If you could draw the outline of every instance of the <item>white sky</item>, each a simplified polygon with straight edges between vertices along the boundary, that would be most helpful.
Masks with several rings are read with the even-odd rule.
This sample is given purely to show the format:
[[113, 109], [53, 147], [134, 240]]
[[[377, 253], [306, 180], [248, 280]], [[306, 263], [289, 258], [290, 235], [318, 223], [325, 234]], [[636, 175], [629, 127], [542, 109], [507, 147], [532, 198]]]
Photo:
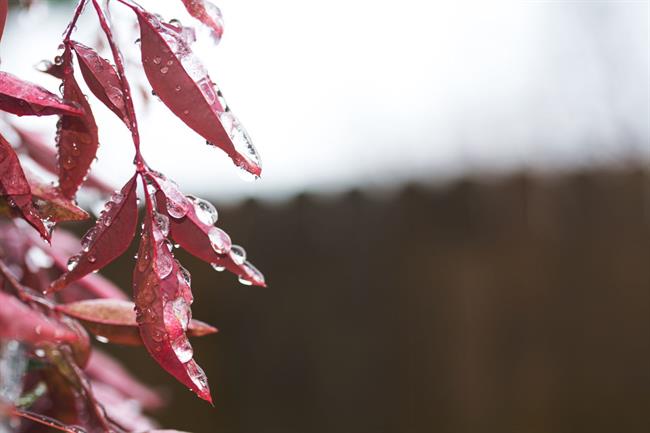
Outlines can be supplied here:
[[[207, 41], [196, 47], [234, 111], [245, 124], [264, 160], [263, 179], [250, 183], [242, 181], [224, 153], [205, 145], [203, 140], [170, 114], [157, 99], [141, 118], [145, 157], [152, 166], [177, 180], [188, 193], [212, 194], [227, 200], [250, 196], [278, 198], [304, 190], [339, 190], [354, 186], [392, 185], [406, 180], [446, 178], [470, 171], [510, 169], [524, 166], [545, 169], [616, 160], [631, 154], [650, 159], [650, 9], [647, 1], [446, 2], [365, 0], [332, 0], [325, 2], [290, 0], [220, 0], [226, 26], [222, 43], [215, 48]], [[41, 58], [52, 58], [70, 12], [52, 9], [23, 16], [12, 16], [0, 50], [2, 69], [45, 84], [54, 91], [57, 84], [32, 68]], [[97, 170], [117, 185], [128, 178], [132, 153], [129, 136], [114, 115], [95, 102], [102, 143]], [[136, 34], [129, 31], [134, 18], [118, 4], [113, 7], [127, 56], [137, 56]], [[168, 19], [179, 17], [184, 24], [192, 23], [175, 2], [140, 1]], [[92, 43], [96, 23], [89, 10], [79, 27], [79, 40]], [[54, 119], [27, 120], [36, 128], [50, 128]], [[127, 72], [140, 76], [132, 66]]]

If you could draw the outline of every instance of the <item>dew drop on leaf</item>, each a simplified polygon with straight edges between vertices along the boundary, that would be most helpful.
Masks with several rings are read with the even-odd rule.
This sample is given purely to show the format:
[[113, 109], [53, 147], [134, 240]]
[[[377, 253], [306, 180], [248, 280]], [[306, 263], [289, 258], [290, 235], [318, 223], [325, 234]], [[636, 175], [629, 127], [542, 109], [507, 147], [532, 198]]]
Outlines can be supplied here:
[[211, 265], [214, 270], [218, 272], [222, 272], [226, 269], [225, 266], [222, 266], [216, 263], [211, 263]]
[[163, 237], [166, 237], [169, 233], [169, 218], [165, 215], [161, 214], [157, 212], [154, 212], [154, 224], [155, 222], [157, 228], [161, 233]]
[[207, 225], [212, 225], [216, 223], [218, 219], [218, 213], [215, 207], [209, 202], [203, 199], [190, 195], [186, 197], [193, 203], [196, 214], [200, 221]]
[[231, 259], [236, 263], [234, 264], [240, 265], [244, 264], [246, 260], [246, 252], [243, 247], [242, 247], [238, 245], [232, 245], [231, 249], [230, 250], [230, 255]]
[[[212, 227], [208, 233], [209, 240], [214, 251], [218, 254], [226, 254], [231, 246], [231, 242], [229, 236], [222, 230], [216, 227]], [[245, 251], [243, 260], [242, 258], [242, 264], [245, 259]]]
[[193, 357], [193, 349], [186, 336], [182, 334], [171, 343], [172, 348], [178, 359], [182, 363], [186, 363], [190, 361]]
[[[170, 275], [173, 269], [173, 259], [167, 250], [166, 252], [167, 247], [165, 242], [162, 242], [159, 246], [160, 250], [159, 250], [157, 259], [155, 263], [156, 271], [157, 274], [160, 279], [163, 279]], [[163, 249], [166, 251], [161, 251]]]
[[67, 267], [68, 271], [73, 271], [71, 270], [75, 269], [79, 262], [79, 256], [77, 255], [70, 257], [67, 263]]

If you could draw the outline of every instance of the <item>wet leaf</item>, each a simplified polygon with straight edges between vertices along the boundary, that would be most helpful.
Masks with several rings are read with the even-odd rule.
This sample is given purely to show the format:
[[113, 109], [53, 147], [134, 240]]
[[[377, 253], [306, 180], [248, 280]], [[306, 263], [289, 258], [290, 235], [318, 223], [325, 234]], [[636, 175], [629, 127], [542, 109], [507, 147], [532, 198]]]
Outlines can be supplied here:
[[89, 218], [88, 212], [78, 207], [75, 202], [62, 195], [59, 190], [50, 184], [46, 184], [42, 183], [31, 175], [28, 179], [31, 189], [34, 206], [41, 218], [53, 222], [76, 221], [82, 221]]
[[54, 94], [40, 86], [20, 79], [15, 76], [5, 72], [0, 72], [0, 111], [4, 111], [21, 116], [26, 115], [34, 115], [38, 116], [47, 115], [64, 115], [79, 116], [83, 114], [83, 110], [66, 102]]
[[74, 78], [73, 70], [71, 66], [71, 54], [68, 49], [64, 54], [64, 64], [69, 66], [64, 67], [63, 88], [63, 95], [65, 99], [74, 102], [83, 108], [84, 114], [80, 116], [73, 116], [65, 115], [61, 117], [57, 131], [59, 188], [66, 197], [73, 198], [86, 177], [93, 161], [94, 161], [99, 144], [97, 127], [89, 104]]
[[60, 324], [49, 318], [40, 312], [31, 308], [22, 302], [17, 298], [4, 292], [0, 291], [0, 304], [3, 306], [0, 309], [0, 339], [14, 339], [34, 344], [38, 344], [47, 342], [54, 343], [67, 342], [71, 343], [77, 340], [77, 335], [65, 326]]
[[82, 250], [78, 255], [72, 257], [68, 263], [68, 270], [49, 286], [51, 292], [58, 291], [70, 283], [79, 279], [107, 265], [126, 251], [135, 233], [138, 214], [136, 188], [136, 176], [134, 175], [124, 186], [120, 192], [115, 194], [106, 204], [105, 210], [95, 224], [86, 234], [81, 242]]
[[220, 148], [228, 154], [237, 166], [257, 176], [261, 175], [261, 161], [250, 139], [240, 123], [227, 108], [220, 92], [212, 81], [204, 67], [192, 51], [184, 36], [182, 29], [160, 21], [157, 17], [135, 6], [131, 6], [137, 15], [141, 33], [141, 48], [143, 68], [155, 93], [170, 110], [192, 129], [203, 137], [211, 144]]
[[[143, 345], [142, 340], [140, 336], [136, 319], [135, 304], [129, 301], [110, 299], [93, 299], [58, 306], [59, 311], [80, 321], [88, 331], [95, 335], [106, 338], [110, 343], [126, 345]], [[208, 335], [218, 332], [216, 328], [197, 320], [191, 320], [187, 330], [187, 335], [191, 337]]]
[[174, 258], [168, 246], [167, 231], [162, 215], [156, 213], [153, 208], [152, 197], [146, 193], [146, 214], [133, 279], [133, 289], [136, 308], [136, 317], [141, 337], [147, 350], [160, 366], [203, 399], [211, 403], [211, 397], [206, 375], [193, 358], [193, 350], [185, 333], [189, 325], [191, 317], [190, 306], [193, 300], [189, 282], [189, 275]]
[[107, 60], [103, 58], [93, 49], [77, 42], [72, 41], [71, 44], [77, 56], [82, 74], [86, 83], [95, 96], [101, 101], [112, 111], [130, 128], [130, 123], [126, 112], [124, 95], [121, 86], [120, 78], [114, 66]]
[[0, 134], [0, 196], [6, 198], [9, 203], [11, 208], [18, 212], [25, 220], [35, 228], [44, 239], [49, 240], [51, 234], [38, 215], [32, 203], [32, 196], [30, 187], [16, 154], [11, 145]]
[[223, 20], [221, 12], [218, 7], [208, 0], [182, 0], [183, 3], [189, 14], [209, 28], [211, 32], [213, 40], [217, 43], [220, 41], [223, 33]]
[[156, 204], [158, 212], [165, 214], [169, 217], [169, 228], [172, 239], [188, 252], [206, 262], [211, 264], [216, 268], [224, 268], [238, 276], [243, 283], [247, 282], [259, 286], [266, 287], [264, 275], [245, 259], [245, 252], [242, 260], [241, 247], [236, 247], [233, 253], [230, 237], [222, 230], [210, 224], [209, 216], [200, 216], [199, 212], [206, 213], [204, 207], [208, 206], [199, 199], [191, 200], [184, 196], [173, 182], [161, 175], [150, 172], [146, 174], [147, 178], [155, 188], [157, 197]]

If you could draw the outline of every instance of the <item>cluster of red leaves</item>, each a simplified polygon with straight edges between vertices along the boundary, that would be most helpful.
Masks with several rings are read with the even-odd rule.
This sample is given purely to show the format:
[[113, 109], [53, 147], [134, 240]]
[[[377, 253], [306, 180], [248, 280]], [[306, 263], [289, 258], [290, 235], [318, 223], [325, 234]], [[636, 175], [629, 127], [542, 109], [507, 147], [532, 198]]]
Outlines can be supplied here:
[[[189, 338], [214, 334], [218, 329], [192, 318], [190, 274], [174, 257], [173, 250], [179, 246], [217, 269], [233, 272], [243, 284], [265, 286], [264, 276], [246, 259], [246, 252], [216, 226], [217, 212], [208, 201], [184, 195], [173, 181], [148, 167], [141, 153], [137, 119], [120, 52], [113, 37], [107, 16], [98, 0], [81, 0], [65, 33], [60, 53], [45, 71], [60, 80], [62, 97], [6, 72], [0, 72], [0, 111], [19, 116], [58, 116], [55, 150], [38, 136], [11, 124], [9, 117], [4, 118], [17, 142], [11, 144], [0, 134], [0, 215], [8, 218], [0, 224], [0, 342], [18, 341], [30, 360], [23, 382], [28, 404], [0, 400], [0, 414], [32, 420], [21, 429], [38, 431], [37, 424], [72, 433], [156, 431], [151, 421], [123, 401], [137, 401], [142, 409], [160, 407], [162, 401], [109, 357], [91, 348], [89, 332], [100, 341], [124, 345], [143, 345], [158, 364], [201, 398], [212, 402], [206, 375], [196, 362]], [[139, 25], [142, 65], [153, 91], [175, 115], [212, 145], [223, 150], [237, 166], [258, 177], [261, 172], [260, 160], [244, 128], [226, 105], [222, 95], [192, 50], [193, 30], [173, 21], [168, 23], [129, 0], [117, 0], [132, 11]], [[112, 190], [89, 172], [99, 146], [98, 127], [90, 105], [79, 84], [78, 75], [93, 95], [124, 122], [132, 136], [135, 152], [133, 176], [109, 198], [94, 225], [81, 240], [60, 229], [52, 231], [57, 222], [87, 220], [88, 213], [76, 205], [75, 197], [80, 188], [90, 188], [105, 196]], [[142, 223], [133, 275], [133, 300], [96, 272], [123, 254], [135, 238], [140, 218]], [[90, 2], [111, 51], [113, 64], [92, 48], [71, 39], [79, 17]], [[207, 0], [181, 0], [190, 15], [207, 27], [217, 42], [223, 30], [220, 12]], [[26, 170], [20, 160], [25, 157], [57, 178], [56, 184], [44, 183]], [[8, 14], [7, 0], [0, 0], [0, 38]], [[143, 190], [144, 212], [139, 213], [138, 185]], [[37, 230], [33, 233], [21, 219]]]

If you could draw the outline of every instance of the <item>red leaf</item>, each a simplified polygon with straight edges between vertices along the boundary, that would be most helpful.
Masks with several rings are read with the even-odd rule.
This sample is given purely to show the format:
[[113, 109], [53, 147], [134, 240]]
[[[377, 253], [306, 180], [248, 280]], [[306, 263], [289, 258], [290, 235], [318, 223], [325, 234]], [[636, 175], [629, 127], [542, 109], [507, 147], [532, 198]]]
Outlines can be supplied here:
[[211, 403], [211, 398], [206, 375], [193, 359], [193, 351], [185, 333], [191, 318], [190, 305], [193, 299], [189, 283], [189, 275], [174, 258], [168, 246], [166, 216], [156, 213], [153, 208], [152, 197], [146, 192], [146, 213], [133, 280], [134, 297], [136, 306], [136, 318], [142, 339], [147, 350], [160, 366], [193, 391], [201, 398]]
[[82, 241], [82, 251], [69, 262], [71, 268], [50, 285], [50, 292], [58, 291], [70, 283], [79, 279], [107, 265], [124, 252], [128, 247], [135, 233], [138, 214], [136, 188], [136, 176], [134, 175], [124, 186], [120, 193], [115, 194], [106, 204], [105, 209], [93, 228], [88, 231]]
[[138, 400], [144, 409], [154, 409], [160, 407], [163, 403], [161, 397], [156, 393], [140, 382], [135, 378], [117, 361], [98, 349], [94, 349], [91, 354], [89, 362], [86, 368], [86, 372], [91, 379], [104, 383], [110, 386], [126, 396]]
[[219, 8], [208, 0], [182, 0], [189, 14], [201, 22], [210, 29], [215, 43], [219, 42], [223, 33], [223, 20], [221, 12]]
[[12, 75], [5, 72], [0, 72], [0, 111], [4, 111], [21, 116], [26, 115], [36, 115], [36, 116], [61, 114], [76, 116], [83, 115], [82, 110], [65, 102], [60, 98], [42, 87], [32, 83], [24, 81]]
[[[129, 301], [110, 299], [93, 299], [61, 305], [57, 308], [63, 313], [80, 321], [88, 331], [95, 335], [105, 337], [110, 343], [126, 345], [143, 345], [142, 340], [140, 336], [136, 319], [135, 304]], [[217, 329], [201, 321], [191, 320], [187, 330], [187, 335], [191, 337], [208, 335], [218, 332]]]
[[131, 126], [126, 112], [124, 95], [121, 89], [121, 83], [116, 70], [107, 60], [103, 58], [93, 49], [77, 42], [71, 41], [71, 44], [77, 56], [82, 74], [86, 83], [95, 96], [101, 101], [122, 120], [130, 128]]
[[[83, 108], [84, 116], [71, 116], [65, 115], [61, 118], [57, 132], [58, 152], [58, 165], [59, 187], [63, 194], [69, 198], [73, 198], [86, 177], [91, 165], [95, 158], [99, 143], [97, 127], [89, 104], [74, 78], [72, 67], [64, 67], [65, 74], [63, 80], [63, 94], [65, 99], [73, 101]], [[67, 50], [64, 54], [64, 61], [66, 65], [71, 65], [71, 53]]]
[[[21, 150], [25, 151], [29, 157], [46, 170], [53, 174], [58, 174], [57, 153], [55, 148], [45, 143], [43, 139], [39, 134], [13, 126], [13, 129], [19, 134], [21, 141]], [[84, 184], [84, 186], [96, 189], [103, 194], [109, 194], [113, 192], [113, 188], [89, 172], [87, 179]]]
[[0, 308], [0, 339], [14, 339], [34, 344], [46, 342], [75, 342], [77, 339], [77, 335], [66, 327], [55, 322], [39, 312], [30, 308], [16, 298], [1, 291], [0, 292], [0, 304], [2, 304], [2, 308]]
[[193, 53], [183, 34], [182, 29], [160, 21], [157, 17], [135, 6], [131, 6], [138, 16], [141, 34], [141, 47], [143, 68], [154, 91], [170, 110], [185, 123], [209, 142], [225, 151], [237, 166], [257, 176], [261, 174], [261, 161], [250, 139], [240, 123], [227, 108], [219, 90], [215, 86], [204, 67]]
[[32, 176], [28, 178], [31, 189], [35, 209], [42, 219], [53, 222], [76, 221], [82, 221], [89, 218], [88, 212], [78, 207], [75, 202], [61, 195], [60, 190], [49, 184], [44, 184]]
[[[185, 197], [174, 183], [162, 175], [149, 172], [146, 176], [156, 190], [156, 207], [159, 212], [169, 216], [171, 238], [184, 249], [193, 255], [212, 265], [217, 270], [227, 269], [239, 277], [241, 283], [267, 287], [262, 273], [246, 260], [246, 254], [243, 248], [237, 245], [232, 246], [230, 238], [224, 231], [212, 225], [216, 220], [216, 212], [211, 204], [200, 199], [191, 200]], [[215, 216], [210, 217], [213, 211]]]
[[40, 234], [44, 239], [49, 240], [51, 234], [33, 208], [31, 190], [17, 156], [11, 145], [0, 134], [0, 196], [6, 196], [12, 208], [17, 209], [25, 220], [31, 224]]
[[8, 12], [8, 0], [0, 0], [0, 40], [1, 40], [4, 29], [7, 16]]

